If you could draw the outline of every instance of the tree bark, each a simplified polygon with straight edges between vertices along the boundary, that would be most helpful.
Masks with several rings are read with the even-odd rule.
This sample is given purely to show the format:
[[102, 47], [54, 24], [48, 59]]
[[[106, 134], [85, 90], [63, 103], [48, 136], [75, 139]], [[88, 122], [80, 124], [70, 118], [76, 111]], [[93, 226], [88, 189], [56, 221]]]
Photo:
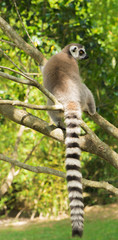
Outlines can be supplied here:
[[117, 140], [118, 138], [118, 128], [116, 127], [105, 119], [100, 115], [97, 113], [96, 114], [92, 116], [90, 114], [89, 117], [93, 120], [95, 120], [93, 121], [97, 124], [104, 130], [109, 134], [116, 138]]

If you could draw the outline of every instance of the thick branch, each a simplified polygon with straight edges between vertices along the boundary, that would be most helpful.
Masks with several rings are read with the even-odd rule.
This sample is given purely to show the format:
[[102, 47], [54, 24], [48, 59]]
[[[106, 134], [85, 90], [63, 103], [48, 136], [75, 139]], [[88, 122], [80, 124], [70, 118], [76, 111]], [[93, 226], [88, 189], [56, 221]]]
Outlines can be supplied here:
[[[59, 141], [64, 141], [64, 135], [61, 129], [57, 129], [54, 125], [49, 126], [48, 123], [28, 113], [27, 111], [18, 109], [13, 106], [7, 105], [0, 105], [0, 113], [11, 120], [17, 123], [25, 126], [35, 130], [55, 139]], [[109, 146], [100, 140], [89, 128], [82, 120], [81, 125], [82, 127], [88, 134], [84, 136], [80, 137], [80, 148], [84, 151], [86, 151], [97, 155], [104, 159], [118, 169], [118, 154], [112, 150]]]
[[1, 17], [0, 18], [0, 26], [4, 33], [15, 43], [18, 48], [22, 50], [27, 54], [29, 55], [39, 63], [39, 65], [45, 65], [46, 61], [47, 62], [46, 58], [44, 58], [43, 54], [35, 48], [31, 46], [23, 40], [21, 36], [19, 36], [11, 26]]
[[94, 119], [94, 123], [95, 122], [109, 134], [113, 136], [117, 139], [118, 139], [118, 128], [117, 128], [112, 124], [105, 119], [100, 115], [97, 113], [95, 115], [91, 116], [89, 114], [89, 116], [93, 121]]
[[[16, 160], [14, 160], [5, 156], [1, 154], [0, 155], [0, 159], [6, 162], [12, 163], [11, 164], [27, 170], [30, 171], [38, 173], [45, 173], [57, 176], [59, 177], [66, 178], [66, 174], [64, 172], [53, 169], [46, 167], [42, 167], [38, 166], [36, 167], [20, 162]], [[113, 186], [110, 184], [106, 182], [99, 182], [83, 179], [82, 182], [84, 186], [87, 186], [97, 188], [103, 188], [117, 195], [118, 195], [118, 189]]]
[[27, 108], [38, 110], [55, 110], [53, 111], [63, 110], [63, 108], [57, 105], [48, 106], [47, 104], [47, 106], [41, 105], [30, 104], [16, 100], [17, 101], [13, 100], [0, 100], [0, 105], [3, 105], [8, 104], [6, 105], [21, 106]]
[[[105, 143], [100, 140], [97, 136], [86, 124], [82, 119], [81, 121], [81, 127], [88, 133], [90, 145], [89, 150], [89, 152], [93, 153], [103, 158], [111, 164], [116, 168], [118, 169], [118, 154], [114, 151]], [[92, 145], [91, 143], [92, 141]]]
[[13, 106], [9, 105], [0, 105], [0, 113], [4, 116], [17, 123], [25, 126], [35, 130], [42, 133], [43, 134], [47, 136], [53, 137], [54, 139], [58, 140], [63, 141], [63, 135], [62, 130], [59, 138], [58, 138], [54, 131], [57, 128], [54, 126], [49, 126], [48, 123], [28, 113], [27, 111], [18, 109]]

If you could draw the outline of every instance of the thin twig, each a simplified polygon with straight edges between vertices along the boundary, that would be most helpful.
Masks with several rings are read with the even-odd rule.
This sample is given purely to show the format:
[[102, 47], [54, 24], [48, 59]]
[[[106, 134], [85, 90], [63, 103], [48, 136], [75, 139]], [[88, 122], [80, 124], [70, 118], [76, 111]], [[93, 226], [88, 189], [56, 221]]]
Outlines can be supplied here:
[[24, 72], [27, 72], [27, 66], [24, 66], [24, 65], [21, 60], [21, 55], [18, 54], [20, 53], [16, 53], [16, 57], [17, 57], [20, 65], [23, 69]]
[[8, 70], [16, 73], [20, 75], [24, 76], [24, 74], [15, 70], [8, 67], [2, 66], [0, 64], [0, 68]]
[[41, 137], [41, 138], [38, 142], [38, 143], [33, 146], [30, 152], [27, 156], [25, 160], [24, 159], [24, 163], [25, 163], [29, 160], [32, 155], [32, 154], [36, 148], [38, 146], [40, 146], [38, 145], [42, 142], [41, 141], [46, 137], [45, 136]]
[[20, 72], [25, 73], [16, 65], [6, 53], [4, 53], [4, 52], [0, 47], [0, 53], [1, 51], [3, 55], [16, 67]]
[[37, 76], [40, 76], [40, 73], [28, 73], [26, 74], [30, 76], [31, 75]]
[[23, 76], [32, 82], [32, 84], [31, 85], [36, 87], [41, 91], [53, 102], [55, 103], [53, 104], [60, 105], [61, 108], [61, 105], [57, 100], [54, 95], [51, 94], [47, 89], [42, 86], [39, 82], [23, 73], [21, 73], [17, 71], [11, 69], [7, 67], [1, 66], [0, 67], [1, 68], [6, 69], [17, 73]]
[[36, 110], [52, 110], [50, 111], [55, 110], [53, 111], [63, 110], [63, 109], [62, 105], [58, 105], [46, 106], [40, 105], [30, 104], [16, 100], [17, 101], [13, 100], [4, 100], [0, 99], [0, 106], [1, 104], [3, 105], [5, 104], [15, 106], [21, 106], [27, 108], [33, 109]]
[[2, 76], [4, 78], [14, 81], [18, 83], [29, 85], [33, 86], [32, 85], [34, 86], [31, 81], [27, 79], [27, 80], [16, 77], [13, 76], [6, 73], [0, 71], [0, 76]]
[[17, 5], [15, 0], [12, 0], [16, 9], [17, 13], [17, 14], [24, 29], [27, 35], [30, 40], [31, 44], [32, 42], [33, 47], [35, 47], [36, 48], [27, 30], [23, 22], [19, 12], [18, 9]]
[[4, 42], [10, 45], [15, 47], [16, 45], [13, 43], [9, 41], [2, 39], [0, 39], [1, 42]]

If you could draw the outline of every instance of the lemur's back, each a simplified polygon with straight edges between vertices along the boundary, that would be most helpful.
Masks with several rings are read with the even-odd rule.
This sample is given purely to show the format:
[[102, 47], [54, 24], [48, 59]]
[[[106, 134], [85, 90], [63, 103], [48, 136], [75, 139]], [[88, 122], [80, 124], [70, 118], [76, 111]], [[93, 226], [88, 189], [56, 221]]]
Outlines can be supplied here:
[[[53, 56], [52, 56], [46, 65], [44, 69], [43, 76], [44, 74], [44, 86], [51, 92], [55, 95], [56, 95], [56, 92], [58, 91], [57, 97], [59, 95], [59, 91], [64, 95], [68, 93], [71, 100], [72, 93], [72, 89], [74, 91], [74, 84], [75, 86], [79, 85], [80, 80], [79, 77], [79, 71], [78, 66], [76, 60], [67, 54], [63, 52], [61, 52], [57, 54]], [[75, 87], [76, 91], [77, 89], [77, 87]], [[70, 95], [70, 91], [71, 89], [71, 94]], [[70, 89], [70, 86], [71, 87], [73, 88]], [[47, 73], [48, 71], [48, 75]], [[57, 89], [57, 91], [55, 90]]]

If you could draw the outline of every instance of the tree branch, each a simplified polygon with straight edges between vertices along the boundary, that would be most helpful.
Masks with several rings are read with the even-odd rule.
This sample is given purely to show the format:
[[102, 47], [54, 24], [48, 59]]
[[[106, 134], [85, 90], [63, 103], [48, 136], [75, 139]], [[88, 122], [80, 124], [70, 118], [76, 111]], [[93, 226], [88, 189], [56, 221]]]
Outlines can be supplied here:
[[38, 142], [38, 143], [34, 145], [28, 154], [24, 161], [25, 164], [28, 160], [29, 160], [32, 155], [32, 154], [37, 147], [37, 145], [38, 147], [45, 136], [41, 137], [41, 138]]
[[5, 156], [1, 154], [0, 155], [0, 159], [6, 162], [12, 163], [11, 164], [27, 170], [38, 173], [46, 173], [57, 176], [65, 178], [65, 173], [60, 171], [56, 170], [46, 167], [42, 167], [36, 166], [38, 167], [33, 166], [20, 162], [16, 160], [14, 160]]
[[[17, 123], [25, 126], [35, 130], [45, 135], [53, 138], [59, 141], [64, 141], [64, 134], [61, 129], [55, 127], [57, 126], [51, 125], [49, 127], [48, 123], [28, 113], [27, 111], [18, 109], [13, 106], [9, 105], [0, 105], [0, 113], [4, 116]], [[80, 147], [83, 151], [86, 151], [97, 155], [104, 159], [117, 169], [118, 169], [118, 154], [114, 151], [106, 144], [99, 139], [89, 128], [83, 121], [81, 121], [81, 125], [82, 127], [88, 134], [84, 136], [81, 136], [79, 141]]]
[[27, 80], [16, 77], [13, 76], [6, 73], [0, 71], [0, 76], [2, 76], [4, 78], [14, 81], [18, 83], [29, 85], [34, 86], [34, 83], [33, 85], [31, 81], [27, 79]]
[[15, 0], [12, 0], [14, 4], [17, 14], [24, 29], [28, 37], [29, 38], [31, 43], [32, 43], [33, 47], [35, 47], [33, 42], [25, 26], [19, 13], [17, 5]]
[[96, 123], [109, 134], [113, 136], [117, 139], [118, 139], [118, 128], [117, 128], [112, 124], [105, 119], [100, 115], [97, 113], [96, 114], [92, 116], [90, 114], [89, 117]]
[[[42, 167], [38, 166], [36, 167], [23, 163], [20, 162], [16, 160], [14, 160], [5, 156], [1, 154], [0, 155], [0, 159], [6, 162], [12, 163], [11, 164], [27, 170], [30, 171], [37, 173], [45, 173], [53, 175], [64, 178], [64, 179], [66, 178], [66, 174], [64, 172], [53, 169], [46, 167]], [[110, 184], [106, 182], [101, 182], [93, 181], [85, 179], [82, 179], [82, 182], [84, 186], [87, 186], [97, 188], [104, 188], [104, 189], [109, 191], [117, 195], [118, 195], [118, 189], [113, 186]]]
[[107, 182], [103, 181], [99, 182], [100, 181], [94, 181], [85, 179], [84, 178], [82, 182], [84, 185], [85, 186], [91, 187], [94, 188], [92, 187], [97, 188], [102, 188], [115, 194], [118, 195], [118, 188], [115, 187]]
[[48, 106], [47, 104], [47, 106], [41, 105], [30, 104], [16, 100], [17, 101], [13, 100], [1, 100], [0, 98], [0, 105], [4, 105], [4, 104], [16, 106], [21, 106], [27, 108], [38, 110], [49, 110], [47, 111], [52, 110], [56, 111], [60, 110], [64, 110], [63, 109], [62, 105], [61, 108], [59, 104], [59, 106], [57, 105]]
[[12, 60], [12, 59], [5, 53], [4, 52], [0, 47], [0, 51], [5, 57], [6, 58], [17, 68], [20, 72], [24, 73]]
[[55, 134], [54, 130], [56, 130], [56, 126], [51, 125], [50, 127], [47, 122], [42, 120], [37, 117], [33, 116], [33, 115], [28, 113], [27, 111], [18, 109], [13, 106], [9, 105], [0, 105], [0, 113], [4, 116], [17, 123], [21, 125], [23, 125], [30, 128], [42, 133], [43, 134], [45, 135], [53, 138], [60, 141], [63, 141], [63, 133], [60, 129], [61, 133], [59, 137], [59, 139]]
[[83, 129], [87, 132], [89, 136], [91, 141], [92, 141], [92, 144], [90, 144], [89, 151], [90, 152], [95, 154], [103, 158], [111, 164], [116, 168], [118, 169], [118, 154], [114, 151], [105, 143], [100, 140], [97, 136], [86, 124], [83, 120], [81, 120], [81, 124], [80, 124]]
[[22, 37], [18, 35], [12, 27], [1, 17], [0, 18], [0, 26], [3, 31], [15, 44], [18, 48], [22, 50], [27, 54], [33, 58], [33, 59], [39, 63], [39, 65], [46, 65], [44, 64], [48, 61], [47, 60], [40, 51], [37, 51], [39, 50], [31, 46], [27, 43], [26, 43]]
[[0, 41], [8, 44], [14, 47], [17, 46], [15, 44], [9, 41], [2, 39], [0, 39]]
[[18, 72], [7, 67], [1, 66], [0, 67], [1, 68], [6, 69], [17, 73], [21, 75], [27, 79], [30, 80], [32, 86], [34, 86], [40, 90], [42, 92], [53, 102], [55, 102], [53, 103], [59, 106], [59, 104], [61, 108], [62, 107], [61, 103], [58, 102], [54, 95], [53, 95], [43, 86], [37, 81], [34, 79], [30, 77], [26, 74], [24, 73]]
[[[21, 172], [19, 171], [23, 168], [19, 168], [16, 172], [15, 169], [15, 165], [11, 164], [11, 168], [6, 179], [5, 178], [5, 182], [1, 185], [0, 190], [0, 198], [6, 193], [12, 184], [14, 179], [14, 177], [15, 177]], [[13, 155], [14, 159], [16, 155], [16, 159], [17, 157], [17, 148], [19, 144], [20, 140], [20, 139], [25, 128], [25, 127], [21, 125], [20, 129], [19, 130], [15, 145]], [[24, 163], [25, 163], [29, 160], [37, 146], [39, 146], [40, 143], [44, 137], [44, 135], [37, 144], [33, 146], [31, 150], [24, 161]]]

